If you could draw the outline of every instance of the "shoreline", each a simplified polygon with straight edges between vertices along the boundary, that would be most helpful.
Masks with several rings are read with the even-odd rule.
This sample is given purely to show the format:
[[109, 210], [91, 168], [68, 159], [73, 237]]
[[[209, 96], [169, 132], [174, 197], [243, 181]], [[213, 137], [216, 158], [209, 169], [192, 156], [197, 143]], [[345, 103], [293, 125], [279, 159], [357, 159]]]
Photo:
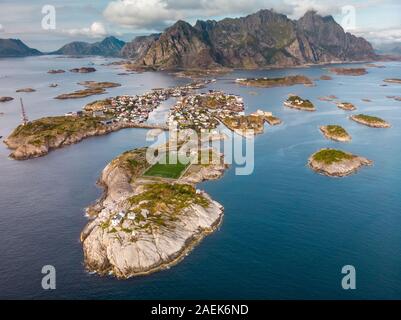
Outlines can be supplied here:
[[165, 178], [149, 177], [143, 175], [149, 168], [148, 164], [137, 164], [140, 168], [133, 173], [127, 166], [127, 161], [134, 159], [141, 159], [148, 148], [141, 148], [125, 152], [110, 162], [103, 170], [97, 184], [103, 191], [101, 197], [85, 209], [89, 220], [81, 232], [80, 241], [83, 246], [85, 267], [89, 272], [104, 276], [113, 276], [119, 279], [126, 279], [139, 276], [144, 276], [173, 267], [183, 260], [204, 238], [217, 230], [224, 220], [224, 207], [203, 191], [197, 191], [195, 197], [201, 197], [207, 201], [208, 205], [204, 208], [200, 205], [192, 202], [187, 206], [183, 206], [176, 219], [157, 226], [153, 220], [153, 213], [149, 213], [145, 220], [145, 226], [136, 224], [132, 232], [134, 236], [127, 234], [125, 223], [128, 218], [124, 218], [120, 226], [115, 226], [110, 230], [110, 226], [104, 228], [105, 223], [118, 211], [125, 210], [133, 197], [143, 196], [149, 186], [167, 185], [171, 186], [195, 188], [201, 181], [216, 180], [222, 177], [228, 167], [222, 164], [209, 164], [206, 168], [201, 167], [199, 171], [187, 172], [181, 177], [167, 183]]
[[69, 146], [77, 144], [84, 140], [94, 137], [103, 136], [125, 129], [135, 128], [142, 129], [155, 129], [168, 130], [167, 126], [154, 125], [143, 123], [144, 124], [126, 123], [122, 122], [108, 126], [104, 126], [95, 130], [82, 133], [79, 135], [69, 136], [59, 141], [47, 142], [47, 144], [37, 146], [27, 143], [19, 143], [14, 141], [9, 137], [3, 140], [3, 143], [12, 151], [9, 156], [11, 158], [15, 160], [22, 161], [42, 157], [47, 155], [51, 152]]

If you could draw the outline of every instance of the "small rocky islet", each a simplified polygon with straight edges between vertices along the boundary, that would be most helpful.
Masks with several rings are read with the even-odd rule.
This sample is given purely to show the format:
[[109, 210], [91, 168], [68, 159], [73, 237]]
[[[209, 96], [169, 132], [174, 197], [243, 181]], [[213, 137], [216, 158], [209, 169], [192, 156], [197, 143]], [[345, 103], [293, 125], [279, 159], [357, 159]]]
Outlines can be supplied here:
[[77, 73], [92, 73], [98, 71], [95, 68], [91, 67], [81, 67], [79, 68], [74, 68], [69, 70], [70, 72]]
[[357, 109], [354, 104], [346, 102], [339, 102], [341, 103], [337, 103], [337, 107], [343, 110], [348, 111], [355, 111]]
[[55, 99], [65, 100], [66, 99], [75, 99], [82, 98], [94, 95], [98, 95], [101, 94], [106, 93], [106, 88], [112, 88], [121, 86], [121, 84], [112, 82], [104, 82], [88, 81], [84, 81], [84, 82], [77, 83], [82, 86], [86, 87], [86, 89], [80, 90], [75, 91], [75, 92], [64, 94], [58, 95], [60, 96], [55, 97]]
[[388, 122], [378, 117], [374, 116], [367, 115], [361, 114], [357, 114], [359, 115], [351, 115], [350, 119], [360, 124], [374, 128], [390, 128], [391, 126]]
[[352, 139], [348, 132], [342, 127], [338, 125], [329, 125], [325, 126], [321, 126], [320, 129], [326, 138], [336, 141], [341, 142], [348, 142], [352, 140]]
[[290, 95], [286, 101], [284, 103], [285, 106], [291, 108], [303, 111], [313, 112], [317, 110], [316, 109], [314, 105], [310, 100], [304, 99], [296, 95]]
[[25, 88], [17, 89], [16, 92], [19, 93], [31, 93], [36, 91], [35, 89], [28, 87], [29, 88]]
[[364, 166], [369, 166], [373, 164], [373, 162], [363, 157], [357, 156], [347, 152], [341, 150], [331, 149], [322, 149], [314, 154], [309, 158], [308, 163], [309, 167], [317, 173], [331, 177], [344, 177], [350, 175], [354, 173]]
[[385, 79], [384, 82], [394, 84], [401, 84], [401, 79], [399, 78], [392, 78], [390, 79]]
[[336, 67], [338, 68], [333, 68], [329, 69], [329, 71], [338, 75], [355, 76], [360, 76], [365, 75], [368, 73], [366, 69], [364, 68], [348, 68]]
[[0, 98], [0, 102], [8, 102], [14, 100], [14, 99], [13, 97], [3, 96], [1, 97]]
[[66, 72], [65, 70], [59, 69], [52, 69], [47, 72], [49, 74], [61, 74]]
[[275, 78], [266, 78], [268, 77], [261, 78], [254, 78], [236, 79], [235, 83], [244, 86], [248, 86], [266, 88], [277, 87], [290, 86], [299, 85], [312, 86], [314, 85], [313, 81], [309, 78], [303, 75], [294, 75], [296, 76], [291, 76]]

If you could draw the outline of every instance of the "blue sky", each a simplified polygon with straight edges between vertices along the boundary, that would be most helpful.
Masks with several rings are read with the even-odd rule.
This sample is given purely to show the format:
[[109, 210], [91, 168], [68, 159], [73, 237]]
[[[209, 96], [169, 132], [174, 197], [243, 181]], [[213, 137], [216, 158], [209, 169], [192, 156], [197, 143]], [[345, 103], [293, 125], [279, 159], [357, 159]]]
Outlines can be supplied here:
[[[58, 0], [1, 0], [0, 7], [0, 38], [19, 38], [31, 46], [45, 51], [53, 50], [70, 41], [79, 40], [94, 42], [99, 40], [108, 35], [114, 35], [126, 41], [133, 39], [135, 36], [160, 31], [173, 22], [180, 19], [193, 23], [198, 19], [220, 19], [224, 17], [236, 17], [255, 12], [261, 9], [273, 9], [290, 17], [296, 19], [303, 15], [307, 10], [314, 9], [323, 15], [333, 15], [339, 24], [344, 22], [343, 6], [350, 6], [355, 7], [355, 22], [349, 31], [358, 35], [363, 36], [374, 43], [393, 42], [401, 42], [401, 1], [393, 0], [338, 0], [334, 1], [312, 0], [175, 0], [72, 0], [65, 1]], [[41, 25], [43, 17], [42, 11], [43, 5], [53, 5], [56, 10], [56, 30], [44, 30]]]

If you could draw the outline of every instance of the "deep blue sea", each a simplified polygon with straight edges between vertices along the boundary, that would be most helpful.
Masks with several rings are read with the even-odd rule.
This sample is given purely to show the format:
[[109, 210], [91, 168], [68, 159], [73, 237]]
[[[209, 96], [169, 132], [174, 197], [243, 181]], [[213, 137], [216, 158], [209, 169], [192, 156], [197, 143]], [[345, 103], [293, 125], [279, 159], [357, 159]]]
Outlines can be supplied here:
[[[124, 151], [146, 145], [145, 130], [128, 129], [105, 136], [88, 139], [76, 145], [52, 152], [46, 157], [21, 162], [10, 160], [5, 145], [0, 145], [0, 298], [69, 299], [378, 299], [401, 299], [401, 102], [389, 99], [385, 96], [401, 95], [401, 85], [382, 86], [384, 78], [401, 77], [401, 63], [385, 63], [386, 68], [368, 68], [369, 74], [361, 77], [334, 76], [332, 81], [316, 81], [316, 87], [300, 86], [264, 89], [240, 87], [232, 83], [234, 78], [303, 74], [315, 79], [328, 72], [326, 67], [269, 70], [254, 72], [238, 72], [220, 77], [209, 89], [217, 89], [243, 96], [247, 113], [260, 109], [271, 111], [285, 121], [283, 125], [273, 128], [266, 126], [266, 133], [255, 138], [255, 172], [249, 176], [237, 176], [233, 165], [221, 180], [204, 183], [200, 186], [225, 207], [225, 219], [220, 229], [205, 239], [186, 259], [171, 269], [148, 276], [121, 281], [110, 277], [99, 277], [85, 271], [79, 235], [86, 223], [84, 208], [96, 200], [103, 191], [96, 186], [97, 177], [108, 162]], [[113, 60], [101, 58], [84, 58], [44, 57], [22, 59], [0, 59], [0, 96], [23, 97], [28, 116], [32, 119], [78, 110], [88, 102], [108, 96], [143, 93], [151, 88], [173, 86], [189, 82], [164, 73], [148, 73], [120, 76], [121, 69], [102, 65]], [[374, 161], [374, 165], [346, 178], [335, 179], [315, 174], [306, 166], [309, 155], [324, 147], [335, 147], [364, 156]], [[355, 103], [359, 112], [380, 116], [394, 125], [391, 129], [374, 129], [362, 126], [348, 120], [349, 113], [338, 109], [334, 104], [320, 101], [319, 96], [336, 95], [341, 100]], [[118, 81], [123, 86], [109, 90], [107, 95], [76, 100], [61, 101], [53, 99], [56, 95], [81, 88], [75, 83], [86, 80]], [[6, 137], [20, 121], [19, 98], [0, 105], [0, 135]], [[342, 124], [354, 138], [350, 144], [340, 144], [326, 140], [319, 131], [319, 125]], [[282, 104], [290, 92], [315, 102], [318, 112], [308, 113], [284, 108]], [[354, 265], [357, 273], [357, 290], [346, 291], [341, 288], [341, 268], [346, 265]], [[43, 265], [54, 265], [57, 271], [57, 290], [44, 291], [41, 287]], [[93, 64], [99, 70], [91, 74], [46, 74], [49, 69], [69, 69]], [[32, 86], [37, 92], [17, 94], [14, 90]], [[168, 102], [153, 119], [162, 119], [168, 110]], [[49, 83], [59, 83], [59, 88], [48, 88]], [[362, 102], [366, 98], [373, 102]]]

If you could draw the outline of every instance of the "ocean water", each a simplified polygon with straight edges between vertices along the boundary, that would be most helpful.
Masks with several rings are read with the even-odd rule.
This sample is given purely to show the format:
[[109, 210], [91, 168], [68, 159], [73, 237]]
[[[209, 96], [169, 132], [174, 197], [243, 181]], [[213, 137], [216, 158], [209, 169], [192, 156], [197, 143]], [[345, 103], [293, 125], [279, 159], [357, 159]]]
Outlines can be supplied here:
[[[152, 275], [122, 281], [85, 272], [79, 234], [87, 222], [83, 209], [102, 195], [95, 183], [101, 171], [109, 161], [126, 150], [147, 145], [145, 130], [133, 129], [124, 130], [105, 136], [88, 139], [76, 145], [52, 152], [46, 157], [21, 162], [10, 160], [5, 145], [0, 145], [0, 298], [45, 299], [65, 298], [76, 299], [372, 299], [401, 299], [401, 144], [401, 103], [385, 97], [401, 94], [401, 85], [380, 86], [385, 78], [401, 76], [401, 63], [385, 63], [386, 69], [369, 68], [369, 74], [361, 77], [333, 76], [333, 81], [316, 81], [316, 87], [299, 86], [267, 89], [239, 87], [231, 81], [238, 77], [303, 74], [315, 79], [328, 72], [323, 66], [308, 68], [270, 70], [249, 72], [239, 71], [219, 77], [217, 82], [206, 89], [218, 89], [243, 96], [248, 113], [260, 109], [271, 111], [285, 122], [279, 127], [266, 127], [266, 133], [255, 139], [255, 171], [249, 176], [235, 176], [235, 166], [231, 167], [221, 180], [200, 184], [202, 188], [225, 207], [225, 219], [220, 229], [208, 237], [176, 267]], [[189, 80], [175, 78], [166, 73], [148, 73], [119, 76], [121, 69], [102, 65], [113, 60], [101, 58], [86, 58], [44, 57], [0, 60], [0, 96], [23, 97], [29, 119], [79, 110], [85, 103], [108, 96], [142, 93], [154, 87], [164, 87], [182, 84]], [[315, 174], [306, 166], [308, 157], [322, 147], [337, 147], [366, 157], [374, 161], [374, 165], [346, 178], [334, 179]], [[336, 95], [342, 100], [354, 103], [360, 112], [379, 116], [389, 121], [394, 126], [387, 130], [367, 128], [348, 120], [348, 113], [327, 102], [319, 101], [318, 96]], [[108, 94], [84, 99], [60, 101], [53, 99], [56, 95], [80, 89], [76, 82], [86, 80], [119, 81], [123, 86], [107, 90]], [[20, 121], [19, 100], [0, 104], [0, 135], [6, 137]], [[350, 144], [340, 144], [326, 140], [317, 129], [324, 124], [342, 124], [354, 138]], [[319, 110], [311, 114], [285, 108], [281, 104], [290, 92], [312, 100]], [[41, 287], [41, 267], [52, 264], [57, 269], [57, 290], [45, 291]], [[341, 288], [341, 268], [346, 265], [354, 265], [357, 273], [357, 290], [346, 291]], [[58, 68], [67, 69], [95, 64], [97, 73], [48, 75], [46, 70]], [[170, 101], [151, 117], [155, 121], [164, 120]], [[32, 86], [37, 92], [16, 95], [15, 89]], [[48, 88], [49, 83], [59, 83], [59, 88]], [[372, 99], [371, 103], [363, 102], [363, 98]]]

